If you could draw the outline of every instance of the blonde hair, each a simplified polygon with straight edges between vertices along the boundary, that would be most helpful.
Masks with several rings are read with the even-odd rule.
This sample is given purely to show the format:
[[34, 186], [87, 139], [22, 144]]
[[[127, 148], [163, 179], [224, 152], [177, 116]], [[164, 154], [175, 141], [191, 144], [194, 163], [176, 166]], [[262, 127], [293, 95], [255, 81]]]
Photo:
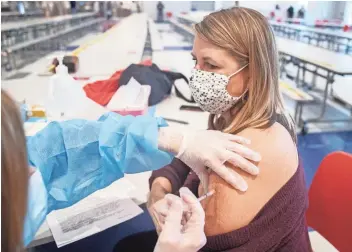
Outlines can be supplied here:
[[[278, 60], [278, 54], [274, 34], [268, 22], [264, 16], [255, 10], [241, 7], [221, 10], [208, 15], [199, 23], [195, 25], [196, 33], [204, 39], [213, 44], [228, 51], [237, 61], [242, 66], [248, 64], [249, 77], [248, 84], [248, 91], [230, 111], [236, 113], [235, 118], [231, 117], [231, 120], [227, 120], [225, 115], [211, 115], [209, 119], [209, 127], [212, 129], [221, 130], [228, 133], [237, 133], [242, 130], [249, 127], [260, 128], [267, 128], [271, 126], [275, 120], [276, 113], [281, 113], [285, 114], [284, 103], [279, 89]], [[285, 118], [292, 129], [293, 126], [292, 118]]]
[[2, 235], [1, 240], [1, 251], [7, 252], [22, 251], [23, 245], [23, 231], [27, 205], [27, 192], [29, 176], [29, 171], [27, 157], [26, 140], [18, 107], [15, 103], [5, 91], [1, 90], [1, 165], [1, 220], [2, 218], [1, 231]]

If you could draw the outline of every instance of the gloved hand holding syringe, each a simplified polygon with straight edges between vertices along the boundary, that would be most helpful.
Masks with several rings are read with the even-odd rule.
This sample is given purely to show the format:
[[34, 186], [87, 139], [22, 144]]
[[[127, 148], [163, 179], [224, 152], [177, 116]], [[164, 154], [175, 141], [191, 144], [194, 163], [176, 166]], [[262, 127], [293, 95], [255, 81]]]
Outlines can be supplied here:
[[[177, 196], [169, 194], [165, 196], [165, 198], [159, 201], [155, 204], [153, 206], [155, 211], [151, 211], [151, 212], [153, 216], [152, 217], [158, 224], [161, 228], [161, 230], [165, 222], [165, 219], [168, 214], [169, 206], [167, 202], [167, 197], [177, 197]], [[189, 218], [192, 213], [191, 212], [187, 204], [183, 204], [183, 216], [181, 224], [184, 225], [185, 223]], [[199, 203], [200, 202], [211, 196], [215, 193], [215, 190], [212, 190], [197, 199]], [[185, 188], [181, 188], [180, 191], [180, 195], [181, 195]]]
[[[197, 199], [193, 193], [187, 188], [184, 187], [180, 189], [180, 197], [172, 194], [169, 194], [164, 197], [166, 209], [166, 211], [163, 222], [163, 226], [156, 246], [154, 252], [173, 251], [191, 252], [200, 250], [206, 243], [206, 237], [204, 232], [205, 218], [205, 214], [200, 202], [206, 198], [214, 194], [214, 190], [209, 192], [205, 195]], [[182, 244], [182, 249], [180, 250], [180, 244]]]
[[[185, 226], [189, 220], [192, 214], [192, 212], [189, 208], [189, 205], [185, 204], [184, 207], [183, 211], [183, 215], [181, 223], [182, 227], [181, 231], [184, 232], [185, 228]], [[212, 190], [197, 199], [198, 201], [199, 202], [200, 202], [212, 196], [215, 192], [215, 190]]]
[[[197, 199], [199, 202], [200, 202], [206, 199], [211, 196], [215, 193], [215, 190], [210, 190], [210, 191]], [[189, 209], [185, 208], [184, 211], [185, 213], [189, 213], [190, 212]]]

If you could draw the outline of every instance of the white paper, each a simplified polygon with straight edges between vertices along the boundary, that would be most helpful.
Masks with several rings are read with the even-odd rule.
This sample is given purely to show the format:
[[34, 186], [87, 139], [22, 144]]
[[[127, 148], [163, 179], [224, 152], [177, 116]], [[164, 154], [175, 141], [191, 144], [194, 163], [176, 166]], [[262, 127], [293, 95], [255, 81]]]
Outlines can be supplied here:
[[26, 136], [33, 136], [38, 132], [45, 128], [46, 127], [48, 123], [46, 122], [25, 122], [24, 125], [25, 132]]
[[71, 207], [51, 212], [47, 217], [47, 221], [56, 243], [58, 247], [61, 247], [99, 232], [128, 220], [142, 213], [143, 211], [139, 206], [130, 199], [128, 195], [130, 191], [134, 189], [133, 184], [123, 177], [107, 188], [94, 193]]
[[132, 76], [127, 85], [120, 86], [119, 88], [113, 96], [107, 106], [108, 110], [114, 111], [130, 109], [144, 109], [147, 105], [150, 94], [151, 88], [149, 85], [142, 85], [137, 81]]

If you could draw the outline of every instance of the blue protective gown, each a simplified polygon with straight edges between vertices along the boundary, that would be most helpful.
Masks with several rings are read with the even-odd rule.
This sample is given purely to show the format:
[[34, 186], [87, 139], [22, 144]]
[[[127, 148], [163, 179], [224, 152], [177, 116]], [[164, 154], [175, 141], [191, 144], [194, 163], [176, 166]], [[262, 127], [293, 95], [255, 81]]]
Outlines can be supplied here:
[[28, 206], [24, 230], [24, 244], [28, 245], [43, 222], [47, 214], [53, 210], [64, 208], [72, 205], [94, 192], [107, 186], [124, 176], [124, 173], [136, 173], [158, 169], [170, 163], [172, 159], [172, 154], [158, 150], [158, 129], [168, 125], [163, 119], [147, 115], [135, 117], [129, 116], [123, 116], [113, 113], [107, 113], [97, 121], [89, 121], [80, 119], [58, 122], [53, 122], [34, 136], [27, 138], [27, 144], [29, 163], [38, 169], [30, 178]]

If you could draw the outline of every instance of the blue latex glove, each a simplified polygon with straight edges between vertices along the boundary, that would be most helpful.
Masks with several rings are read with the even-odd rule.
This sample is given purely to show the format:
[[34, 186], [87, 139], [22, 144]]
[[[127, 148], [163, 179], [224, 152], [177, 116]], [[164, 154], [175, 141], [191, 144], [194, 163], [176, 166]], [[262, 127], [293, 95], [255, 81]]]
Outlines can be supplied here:
[[40, 173], [32, 175], [30, 179], [29, 197], [24, 236], [24, 244], [28, 245], [49, 212], [53, 210], [70, 206], [94, 192], [107, 186], [124, 176], [124, 173], [136, 173], [158, 169], [170, 163], [172, 159], [171, 154], [158, 150], [158, 127], [168, 126], [163, 119], [147, 115], [135, 117], [129, 116], [123, 116], [113, 113], [108, 113], [101, 117], [98, 121], [74, 120], [59, 122], [53, 122], [34, 136], [27, 139], [28, 156], [30, 164], [38, 169]]

